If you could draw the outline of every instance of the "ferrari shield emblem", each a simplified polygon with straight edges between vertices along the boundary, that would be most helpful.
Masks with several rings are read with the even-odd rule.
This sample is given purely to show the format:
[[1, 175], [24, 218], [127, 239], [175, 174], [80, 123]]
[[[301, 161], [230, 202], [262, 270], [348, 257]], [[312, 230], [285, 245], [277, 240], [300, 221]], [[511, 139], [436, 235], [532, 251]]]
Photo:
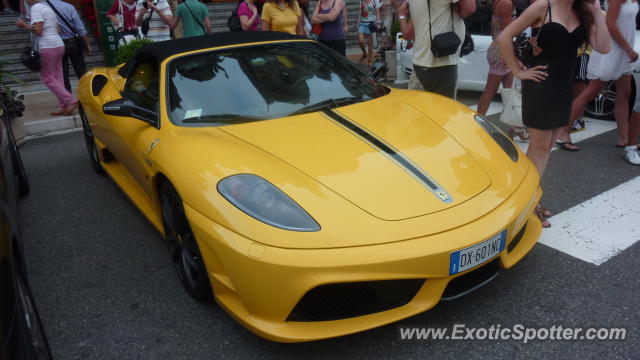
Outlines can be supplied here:
[[441, 190], [436, 190], [435, 193], [442, 201], [448, 201], [450, 199], [449, 195], [445, 192]]

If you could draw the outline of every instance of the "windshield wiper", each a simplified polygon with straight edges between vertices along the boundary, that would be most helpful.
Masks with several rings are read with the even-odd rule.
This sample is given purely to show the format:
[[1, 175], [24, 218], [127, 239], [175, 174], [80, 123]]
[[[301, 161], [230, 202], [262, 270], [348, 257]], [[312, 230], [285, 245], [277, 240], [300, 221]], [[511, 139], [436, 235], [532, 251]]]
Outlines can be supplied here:
[[365, 101], [370, 99], [365, 99], [358, 97], [344, 97], [340, 98], [331, 98], [312, 104], [303, 107], [297, 110], [290, 114], [290, 116], [297, 115], [305, 113], [318, 111], [323, 109], [327, 109], [334, 108], [346, 105]]
[[193, 123], [218, 123], [224, 125], [229, 125], [234, 124], [251, 122], [256, 121], [263, 120], [262, 118], [258, 118], [254, 117], [235, 114], [212, 114], [210, 115], [205, 115], [197, 117], [193, 117], [185, 119], [182, 122], [186, 124]]

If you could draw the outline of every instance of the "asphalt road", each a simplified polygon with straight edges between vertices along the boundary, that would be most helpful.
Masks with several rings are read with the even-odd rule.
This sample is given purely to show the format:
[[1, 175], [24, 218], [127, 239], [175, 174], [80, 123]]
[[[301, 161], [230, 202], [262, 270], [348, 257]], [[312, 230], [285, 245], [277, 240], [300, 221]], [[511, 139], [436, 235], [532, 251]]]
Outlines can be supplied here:
[[[161, 238], [109, 178], [96, 175], [91, 169], [80, 131], [28, 141], [21, 149], [33, 192], [20, 204], [28, 271], [33, 290], [54, 355], [59, 359], [124, 359], [367, 358], [421, 359], [434, 358], [500, 358], [519, 359], [542, 358], [637, 358], [640, 353], [640, 246], [638, 242], [599, 267], [540, 244], [512, 270], [502, 272], [492, 283], [461, 299], [440, 304], [430, 311], [396, 323], [359, 334], [318, 342], [298, 344], [280, 344], [261, 339], [243, 328], [215, 304], [201, 304], [191, 299], [181, 287]], [[640, 174], [640, 170], [621, 161], [621, 152], [613, 147], [614, 134], [606, 133], [582, 142], [580, 153], [554, 151], [544, 183], [546, 206], [560, 212]], [[615, 341], [533, 341], [525, 344], [514, 340], [399, 340], [399, 326], [440, 327], [450, 328], [455, 323], [476, 327], [523, 325], [537, 327], [559, 325], [566, 327], [626, 327], [628, 339]]]

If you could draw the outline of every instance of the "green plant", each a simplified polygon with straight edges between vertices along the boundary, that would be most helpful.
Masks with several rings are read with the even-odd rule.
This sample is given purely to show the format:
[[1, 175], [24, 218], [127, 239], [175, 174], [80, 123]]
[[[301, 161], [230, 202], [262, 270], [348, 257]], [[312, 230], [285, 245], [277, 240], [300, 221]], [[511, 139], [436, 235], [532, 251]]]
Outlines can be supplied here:
[[16, 82], [23, 82], [15, 77], [11, 72], [4, 70], [4, 66], [6, 66], [8, 62], [5, 60], [0, 60], [0, 103], [4, 104], [8, 112], [9, 119], [20, 117], [22, 116], [25, 108], [23, 103], [24, 97], [23, 95], [16, 96], [17, 92], [11, 89], [5, 84], [5, 80], [8, 78]]
[[118, 49], [114, 58], [115, 63], [118, 64], [124, 63], [138, 50], [144, 46], [148, 44], [153, 43], [153, 41], [145, 38], [146, 39], [136, 39], [132, 41], [127, 44], [122, 46]]

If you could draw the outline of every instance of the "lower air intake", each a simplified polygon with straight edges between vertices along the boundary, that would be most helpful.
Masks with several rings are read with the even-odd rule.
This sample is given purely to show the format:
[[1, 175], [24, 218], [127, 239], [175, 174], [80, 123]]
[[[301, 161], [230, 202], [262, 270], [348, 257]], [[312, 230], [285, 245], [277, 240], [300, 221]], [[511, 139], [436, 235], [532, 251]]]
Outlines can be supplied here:
[[290, 314], [286, 321], [308, 322], [323, 321], [329, 321], [350, 318], [385, 311], [405, 305], [410, 302], [424, 283], [425, 279], [405, 279], [401, 280], [372, 281], [329, 284], [319, 286], [306, 293]]

